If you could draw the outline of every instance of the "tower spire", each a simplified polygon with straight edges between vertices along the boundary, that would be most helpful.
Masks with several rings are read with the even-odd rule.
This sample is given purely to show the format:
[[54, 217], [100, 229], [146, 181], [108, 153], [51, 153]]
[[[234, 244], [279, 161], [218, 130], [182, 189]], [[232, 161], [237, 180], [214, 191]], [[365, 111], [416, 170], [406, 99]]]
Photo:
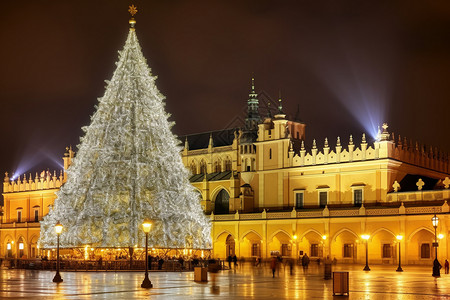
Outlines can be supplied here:
[[278, 112], [279, 114], [283, 114], [283, 110], [282, 110], [283, 108], [282, 103], [281, 90], [279, 90], [279, 97], [278, 101], [279, 103], [278, 108]]
[[251, 87], [248, 100], [247, 101], [247, 116], [245, 122], [245, 129], [248, 130], [257, 130], [258, 123], [260, 122], [259, 107], [259, 101], [257, 98], [258, 95], [255, 90], [255, 80], [253, 75], [252, 74], [251, 83]]

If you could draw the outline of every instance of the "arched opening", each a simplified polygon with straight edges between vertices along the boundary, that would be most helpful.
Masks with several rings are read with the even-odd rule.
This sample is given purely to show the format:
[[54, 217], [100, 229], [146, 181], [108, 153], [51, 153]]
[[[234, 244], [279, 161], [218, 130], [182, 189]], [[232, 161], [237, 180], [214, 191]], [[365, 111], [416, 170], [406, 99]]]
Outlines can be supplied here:
[[231, 256], [229, 255], [234, 256], [235, 254], [235, 241], [232, 235], [228, 235], [226, 241], [226, 257]]
[[29, 254], [30, 258], [36, 258], [38, 255], [37, 242], [38, 238], [37, 236], [33, 236], [30, 242]]
[[344, 229], [335, 237], [331, 244], [331, 256], [334, 260], [335, 257], [339, 262], [346, 263], [357, 263], [357, 245], [358, 247], [357, 240], [358, 240], [357, 236], [350, 231]]
[[392, 233], [388, 231], [383, 229], [375, 233], [372, 238], [368, 243], [370, 258], [373, 263], [397, 263], [397, 244], [396, 239]]
[[230, 197], [228, 193], [225, 189], [222, 189], [217, 195], [214, 202], [214, 213], [217, 214], [225, 214], [229, 213], [229, 199]]
[[254, 232], [252, 231], [251, 231], [246, 234], [245, 235], [241, 242], [240, 247], [240, 252], [242, 256], [249, 257], [261, 257], [262, 253], [261, 252], [261, 244], [262, 240], [260, 236]]
[[304, 235], [303, 239], [300, 241], [299, 246], [299, 256], [302, 250], [303, 254], [307, 253], [307, 255], [311, 258], [321, 258], [324, 256], [323, 253], [324, 243], [321, 235], [314, 231], [309, 231], [308, 233]]
[[25, 251], [25, 245], [22, 237], [20, 238], [19, 239], [17, 243], [18, 251], [18, 258], [25, 258], [27, 257], [24, 257]]
[[291, 256], [292, 252], [292, 246], [291, 239], [289, 235], [282, 231], [280, 231], [273, 237], [269, 247], [270, 255], [273, 256], [281, 255], [282, 256], [287, 257]]
[[435, 253], [433, 250], [434, 234], [429, 231], [425, 229], [421, 229], [412, 236], [409, 243], [407, 245], [407, 262], [417, 264], [431, 264], [431, 262], [435, 257]]

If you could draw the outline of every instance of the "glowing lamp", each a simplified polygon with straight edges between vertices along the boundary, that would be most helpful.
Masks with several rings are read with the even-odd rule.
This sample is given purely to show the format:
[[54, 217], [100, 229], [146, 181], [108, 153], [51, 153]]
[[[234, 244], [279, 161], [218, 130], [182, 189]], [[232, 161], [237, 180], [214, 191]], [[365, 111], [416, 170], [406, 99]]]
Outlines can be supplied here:
[[370, 237], [370, 235], [361, 235], [361, 238], [367, 241]]
[[143, 226], [143, 230], [146, 234], [149, 233], [151, 228], [152, 224], [150, 220], [146, 219], [146, 221], [145, 219], [142, 225]]
[[401, 235], [397, 235], [396, 238], [397, 240], [401, 241], [403, 238], [403, 236]]
[[431, 220], [432, 220], [433, 227], [436, 228], [438, 226], [439, 218], [435, 215], [434, 215]]
[[440, 239], [443, 239], [444, 237], [444, 235], [442, 234], [438, 234], [438, 238]]
[[61, 234], [63, 227], [61, 223], [60, 225], [59, 221], [55, 226], [55, 230], [56, 234], [59, 234], [57, 235]]
[[325, 236], [324, 234], [322, 237], [323, 240], [326, 240], [327, 238], [326, 234]]
[[297, 235], [294, 235], [293, 238], [295, 240], [297, 240], [298, 236], [297, 238]]

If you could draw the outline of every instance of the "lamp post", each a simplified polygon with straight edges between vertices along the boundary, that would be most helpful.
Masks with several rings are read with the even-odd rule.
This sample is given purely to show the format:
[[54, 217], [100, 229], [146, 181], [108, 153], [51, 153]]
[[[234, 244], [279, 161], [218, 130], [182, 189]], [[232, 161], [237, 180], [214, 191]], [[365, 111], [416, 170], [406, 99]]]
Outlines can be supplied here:
[[366, 264], [363, 270], [366, 271], [370, 271], [370, 269], [368, 263], [368, 240], [370, 237], [370, 235], [363, 235], [361, 236], [366, 242]]
[[58, 222], [55, 226], [55, 231], [57, 235], [57, 258], [56, 273], [53, 279], [53, 282], [58, 283], [63, 282], [63, 280], [61, 277], [59, 272], [60, 266], [59, 247], [60, 237], [61, 231], [62, 233], [63, 226]]
[[438, 246], [437, 237], [437, 233], [436, 233], [438, 225], [439, 219], [435, 214], [432, 218], [432, 224], [434, 228], [435, 232], [435, 241], [433, 244], [433, 245], [435, 248], [435, 258], [433, 264], [433, 271], [432, 276], [435, 277], [440, 277], [440, 265], [437, 256], [437, 250]]
[[396, 237], [398, 241], [399, 257], [399, 263], [398, 267], [396, 271], [399, 272], [403, 272], [403, 270], [401, 266], [401, 241], [403, 238], [403, 236], [401, 235], [397, 235]]
[[152, 224], [149, 220], [145, 220], [142, 225], [143, 229], [144, 232], [146, 236], [145, 255], [145, 277], [141, 285], [142, 288], [152, 288], [153, 286], [150, 280], [149, 281], [148, 270], [148, 235], [150, 231]]

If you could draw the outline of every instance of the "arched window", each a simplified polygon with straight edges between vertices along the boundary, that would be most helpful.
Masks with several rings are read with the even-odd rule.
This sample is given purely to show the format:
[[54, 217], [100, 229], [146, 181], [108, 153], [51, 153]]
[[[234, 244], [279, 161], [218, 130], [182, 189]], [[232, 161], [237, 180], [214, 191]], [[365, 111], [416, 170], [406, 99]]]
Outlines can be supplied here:
[[202, 174], [206, 174], [207, 172], [207, 168], [206, 163], [203, 159], [200, 163], [200, 173]]
[[196, 175], [197, 173], [197, 166], [195, 162], [196, 161], [192, 161], [190, 166], [190, 170], [192, 174], [192, 175]]
[[222, 170], [222, 161], [220, 158], [218, 159], [214, 162], [214, 172], [221, 172]]
[[214, 213], [217, 214], [225, 214], [229, 213], [229, 199], [230, 197], [228, 193], [225, 189], [223, 189], [217, 194], [216, 198], [214, 202]]
[[228, 156], [227, 159], [225, 161], [225, 171], [231, 171], [232, 169], [232, 163], [230, 158]]

